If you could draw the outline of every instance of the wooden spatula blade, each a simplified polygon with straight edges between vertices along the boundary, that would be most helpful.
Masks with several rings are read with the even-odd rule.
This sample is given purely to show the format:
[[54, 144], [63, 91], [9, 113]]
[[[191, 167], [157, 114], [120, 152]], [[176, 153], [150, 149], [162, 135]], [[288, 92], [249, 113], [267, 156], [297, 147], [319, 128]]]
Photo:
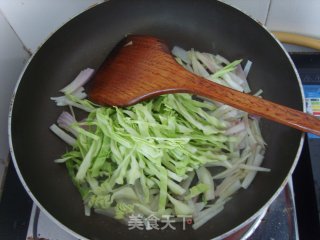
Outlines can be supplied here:
[[[89, 98], [94, 102], [102, 105], [119, 106], [121, 107], [130, 105], [162, 94], [183, 91], [178, 81], [176, 81], [170, 75], [175, 73], [176, 63], [171, 55], [167, 46], [162, 42], [154, 37], [138, 36], [129, 36], [118, 46], [115, 49], [102, 65], [91, 81], [89, 92]], [[188, 92], [186, 89], [184, 92]]]

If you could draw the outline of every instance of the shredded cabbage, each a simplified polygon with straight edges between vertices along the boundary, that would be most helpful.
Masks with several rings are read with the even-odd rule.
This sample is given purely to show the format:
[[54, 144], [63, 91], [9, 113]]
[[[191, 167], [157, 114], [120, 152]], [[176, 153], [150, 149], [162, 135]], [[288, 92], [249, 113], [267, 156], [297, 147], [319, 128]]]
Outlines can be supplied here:
[[[265, 143], [261, 135], [258, 123], [259, 119], [234, 108], [187, 94], [170, 94], [125, 108], [107, 107], [96, 106], [85, 99], [82, 86], [87, 80], [82, 78], [79, 83], [79, 76], [74, 83], [69, 84], [64, 96], [52, 98], [60, 106], [70, 105], [72, 116], [64, 111], [58, 120], [58, 126], [54, 125], [50, 128], [62, 139], [73, 147], [55, 162], [65, 163], [71, 178], [83, 198], [87, 215], [90, 215], [90, 210], [119, 219], [124, 219], [133, 213], [160, 216], [164, 214], [181, 215], [193, 215], [194, 219], [193, 229], [197, 229], [223, 210], [225, 204], [235, 192], [242, 188], [248, 188], [258, 171], [267, 172], [266, 168], [260, 167], [265, 150]], [[188, 52], [176, 46], [173, 50], [178, 62], [186, 68], [212, 81], [247, 92], [249, 88], [244, 74], [240, 64], [241, 60], [230, 62], [221, 56], [192, 50]], [[74, 119], [72, 106], [88, 112], [87, 118], [81, 121]], [[91, 77], [91, 70], [87, 77]], [[68, 131], [70, 135], [60, 129]]]

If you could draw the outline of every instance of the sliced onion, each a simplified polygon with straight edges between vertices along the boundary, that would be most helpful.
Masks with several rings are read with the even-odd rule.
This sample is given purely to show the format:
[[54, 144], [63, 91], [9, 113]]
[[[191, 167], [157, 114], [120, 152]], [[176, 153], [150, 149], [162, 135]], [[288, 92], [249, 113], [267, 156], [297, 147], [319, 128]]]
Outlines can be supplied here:
[[227, 59], [218, 54], [215, 56], [216, 60], [220, 63], [223, 63], [227, 65], [228, 64], [230, 63]]
[[72, 82], [62, 89], [61, 88], [60, 92], [70, 94], [77, 90], [79, 88], [85, 85], [90, 79], [93, 76], [94, 70], [90, 68], [89, 68], [82, 70]]
[[236, 125], [228, 129], [225, 133], [227, 135], [231, 135], [241, 132], [245, 130], [245, 125], [243, 121], [240, 122]]
[[71, 133], [75, 136], [79, 135], [78, 134], [78, 132], [74, 130], [74, 129], [70, 126], [76, 122], [76, 121], [72, 115], [65, 111], [63, 111], [60, 115], [57, 120], [58, 126], [66, 130]]
[[181, 59], [183, 61], [188, 64], [192, 63], [191, 62], [188, 55], [187, 51], [181, 48], [182, 47], [174, 46], [172, 50], [172, 54], [177, 57]]
[[240, 168], [252, 171], [258, 171], [265, 172], [269, 172], [272, 171], [268, 168], [261, 167], [257, 166], [244, 164], [240, 164], [239, 166]]
[[196, 56], [198, 60], [202, 62], [205, 67], [211, 71], [211, 73], [215, 73], [216, 71], [220, 69], [212, 60], [209, 55], [208, 55], [204, 53], [196, 52]]
[[72, 146], [75, 144], [76, 140], [61, 129], [55, 124], [54, 124], [49, 127], [52, 132], [53, 132], [60, 138], [68, 144]]
[[230, 87], [241, 92], [245, 91], [244, 90], [242, 86], [232, 79], [228, 73], [226, 73], [223, 77], [223, 78], [227, 83]]
[[245, 79], [246, 77], [247, 79], [247, 77], [252, 66], [252, 62], [249, 60], [248, 60], [244, 68]]

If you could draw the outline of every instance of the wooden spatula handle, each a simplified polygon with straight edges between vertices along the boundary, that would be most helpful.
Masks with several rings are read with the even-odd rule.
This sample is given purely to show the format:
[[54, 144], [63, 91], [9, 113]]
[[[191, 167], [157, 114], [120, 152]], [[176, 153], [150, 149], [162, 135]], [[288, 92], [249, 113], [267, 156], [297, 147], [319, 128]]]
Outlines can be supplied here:
[[240, 92], [220, 85], [207, 80], [201, 79], [201, 81], [197, 82], [197, 88], [195, 88], [196, 93], [203, 96], [219, 101], [234, 107], [245, 111], [255, 115], [261, 116], [266, 118], [300, 130], [305, 132], [309, 132], [320, 136], [320, 121], [315, 117], [309, 114], [304, 113], [300, 111], [286, 107], [252, 95], [244, 94]]
[[175, 61], [165, 43], [156, 38], [148, 36], [140, 36], [134, 35], [125, 39], [124, 43], [108, 58], [95, 76], [92, 82], [92, 87], [89, 93], [90, 99], [98, 104], [116, 106], [128, 106], [163, 94], [185, 92], [207, 97], [214, 100], [219, 101], [244, 111], [287, 125], [305, 132], [309, 132], [320, 135], [320, 120], [308, 114], [250, 95], [222, 86], [200, 77], [186, 70]]

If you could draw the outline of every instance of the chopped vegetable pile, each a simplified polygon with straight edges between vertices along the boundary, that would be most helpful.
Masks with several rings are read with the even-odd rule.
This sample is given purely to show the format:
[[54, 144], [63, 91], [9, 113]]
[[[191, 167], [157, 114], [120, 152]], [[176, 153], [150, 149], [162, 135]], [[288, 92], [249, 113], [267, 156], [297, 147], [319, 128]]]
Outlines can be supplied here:
[[[159, 217], [164, 215], [181, 216], [192, 216], [194, 229], [199, 228], [209, 220], [223, 210], [225, 204], [235, 192], [242, 188], [247, 189], [258, 171], [266, 172], [270, 170], [261, 166], [265, 150], [265, 143], [260, 132], [258, 118], [229, 106], [188, 94], [170, 94], [125, 108], [107, 107], [98, 106], [85, 99], [86, 95], [83, 86], [93, 74], [93, 69], [86, 69], [80, 73], [76, 79], [62, 90], [64, 96], [52, 98], [58, 106], [69, 106], [70, 113], [64, 111], [50, 129], [72, 147], [56, 163], [65, 163], [72, 181], [79, 191], [84, 201], [86, 215], [90, 215], [92, 210], [119, 219], [127, 219], [131, 214], [138, 213], [147, 216], [153, 215]], [[251, 63], [250, 61], [243, 70], [239, 61], [229, 62], [221, 56], [192, 50], [188, 52], [178, 47], [174, 47], [172, 52], [179, 63], [189, 70], [208, 79], [240, 91], [251, 92], [246, 79]], [[75, 107], [89, 113], [85, 119], [76, 119], [73, 109]]]

